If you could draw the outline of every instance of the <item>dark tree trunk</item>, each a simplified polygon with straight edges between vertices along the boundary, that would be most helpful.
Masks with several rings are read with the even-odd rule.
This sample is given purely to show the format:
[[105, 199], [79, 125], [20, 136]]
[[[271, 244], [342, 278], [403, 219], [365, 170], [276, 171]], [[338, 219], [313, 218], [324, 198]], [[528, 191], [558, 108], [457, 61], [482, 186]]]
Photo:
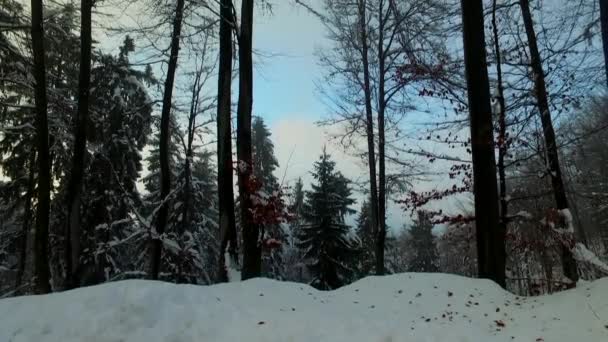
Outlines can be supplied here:
[[506, 173], [505, 158], [507, 154], [508, 146], [506, 135], [506, 108], [504, 94], [504, 89], [502, 75], [502, 64], [498, 29], [497, 22], [497, 0], [494, 0], [492, 10], [492, 23], [495, 55], [496, 59], [497, 87], [497, 100], [499, 105], [498, 120], [499, 127], [498, 140], [498, 168], [499, 182], [500, 212], [499, 227], [501, 234], [506, 234], [508, 223], [508, 205], [506, 181]]
[[81, 230], [80, 223], [80, 204], [85, 165], [86, 141], [86, 129], [88, 121], [89, 111], [91, 62], [92, 35], [91, 24], [92, 0], [81, 0], [81, 36], [79, 81], [77, 115], [74, 121], [75, 141], [67, 196], [68, 218], [66, 236], [66, 288], [73, 288], [77, 286], [77, 276], [79, 267]]
[[27, 247], [31, 221], [30, 220], [33, 202], [32, 201], [35, 190], [36, 155], [36, 152], [32, 151], [29, 163], [29, 167], [28, 186], [24, 201], [24, 210], [21, 235], [19, 242], [19, 254], [18, 266], [15, 281], [15, 288], [17, 289], [16, 296], [20, 293], [19, 289], [22, 283], [27, 259]]
[[[529, 0], [520, 0], [520, 6], [529, 46], [535, 93], [545, 141], [547, 171], [550, 176], [556, 205], [558, 210], [568, 210], [569, 207], [561, 171], [555, 134], [550, 111], [544, 73], [540, 54], [538, 48], [536, 34], [530, 9]], [[574, 282], [578, 282], [577, 266], [571, 251], [573, 246], [574, 238], [574, 234], [566, 234], [568, 242], [562, 243], [562, 264], [564, 275]]]
[[218, 182], [219, 220], [221, 244], [219, 259], [218, 275], [219, 281], [228, 281], [226, 266], [225, 254], [228, 250], [234, 261], [238, 258], [234, 205], [231, 125], [231, 97], [232, 63], [233, 52], [232, 45], [232, 29], [235, 23], [232, 8], [232, 0], [221, 0], [220, 4], [219, 55], [218, 90], [217, 127], [218, 141]]
[[162, 249], [162, 237], [167, 223], [169, 206], [169, 196], [171, 189], [169, 144], [170, 134], [170, 120], [172, 104], [172, 94], [177, 66], [184, 8], [184, 0], [177, 0], [176, 8], [171, 39], [171, 49], [164, 89], [163, 100], [163, 105], [161, 113], [160, 136], [160, 161], [161, 193], [161, 204], [158, 213], [156, 225], [156, 236], [153, 236], [151, 242], [151, 261], [150, 278], [155, 280], [158, 279], [161, 261]]
[[252, 207], [251, 192], [251, 177], [253, 164], [252, 155], [252, 136], [251, 132], [252, 112], [253, 69], [252, 60], [252, 37], [254, 0], [242, 0], [241, 21], [239, 40], [239, 94], [237, 114], [237, 135], [238, 181], [241, 204], [241, 219], [243, 239], [243, 255], [242, 280], [261, 276], [261, 259], [260, 228], [253, 219], [251, 211]]
[[38, 184], [35, 241], [34, 251], [35, 255], [34, 266], [36, 280], [35, 284], [36, 292], [40, 294], [51, 292], [49, 263], [48, 256], [48, 239], [51, 179], [50, 170], [49, 145], [49, 136], [47, 110], [46, 77], [46, 72], [44, 46], [43, 7], [42, 0], [31, 0], [32, 22], [31, 32], [32, 38], [32, 47], [34, 63], [36, 126], [36, 135], [38, 158]]
[[[370, 228], [373, 234], [376, 234], [378, 226], [378, 192], [377, 185], [376, 162], [375, 149], [374, 126], [370, 80], [369, 61], [369, 52], [366, 19], [366, 0], [359, 0], [358, 6], [359, 12], [361, 43], [361, 49], [363, 68], [365, 102], [366, 122], [366, 129], [368, 153], [368, 161], [370, 184], [370, 207], [371, 211]], [[376, 249], [376, 269], [383, 269], [384, 265], [384, 257], [383, 253], [378, 254]]]
[[484, 32], [483, 4], [481, 0], [462, 0], [463, 32], [464, 49], [470, 119], [471, 140], [473, 165], [477, 249], [478, 253], [478, 272], [480, 277], [491, 279], [504, 288], [506, 284], [504, 233], [501, 229], [499, 223], [498, 193], [497, 188], [495, 156], [494, 155], [493, 125], [492, 118]]
[[383, 275], [385, 272], [384, 258], [385, 252], [386, 226], [386, 178], [385, 155], [385, 111], [386, 107], [385, 92], [385, 76], [386, 76], [384, 44], [384, 32], [385, 26], [383, 8], [384, 10], [383, 1], [379, 2], [378, 16], [380, 21], [378, 32], [378, 60], [379, 64], [378, 99], [378, 157], [379, 161], [378, 180], [378, 219], [376, 235], [376, 275]]
[[[185, 233], [192, 223], [192, 197], [193, 193], [192, 188], [192, 166], [191, 164], [193, 156], [193, 143], [195, 132], [196, 118], [198, 111], [198, 106], [201, 90], [200, 85], [202, 70], [196, 72], [194, 84], [193, 83], [190, 111], [188, 119], [188, 125], [186, 147], [186, 156], [184, 164], [184, 181], [183, 202], [182, 221], [180, 225], [179, 236], [183, 237]], [[185, 261], [179, 261], [177, 278], [179, 283], [183, 283], [188, 282], [184, 275]], [[180, 238], [181, 253], [186, 253], [185, 247], [183, 244], [183, 240]]]
[[608, 85], [608, 0], [599, 0], [600, 6], [600, 15], [602, 35], [603, 47], [604, 56], [605, 60], [605, 65], [606, 81]]

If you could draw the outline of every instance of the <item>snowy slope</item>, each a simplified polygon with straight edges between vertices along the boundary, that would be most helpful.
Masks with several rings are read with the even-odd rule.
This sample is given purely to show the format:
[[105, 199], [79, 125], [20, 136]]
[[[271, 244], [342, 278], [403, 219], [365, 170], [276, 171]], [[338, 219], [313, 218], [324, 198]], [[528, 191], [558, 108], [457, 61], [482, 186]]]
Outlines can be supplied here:
[[382, 278], [370, 277], [334, 292], [320, 292], [302, 284], [284, 283], [262, 279], [204, 287], [135, 280], [114, 283], [57, 294], [0, 300], [0, 342], [154, 342], [224, 342], [318, 341], [380, 342], [399, 341], [418, 342], [513, 341], [540, 342], [608, 342], [608, 279], [582, 285], [577, 289], [546, 297], [526, 298], [516, 297], [503, 291], [491, 282], [440, 274], [402, 274]]

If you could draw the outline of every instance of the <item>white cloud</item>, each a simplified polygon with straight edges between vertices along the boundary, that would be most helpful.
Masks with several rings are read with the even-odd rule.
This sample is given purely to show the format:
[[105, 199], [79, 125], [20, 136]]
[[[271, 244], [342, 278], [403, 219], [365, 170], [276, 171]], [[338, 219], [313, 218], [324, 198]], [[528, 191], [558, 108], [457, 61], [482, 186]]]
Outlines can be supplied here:
[[[336, 164], [336, 168], [344, 174], [349, 179], [365, 180], [369, 177], [366, 165], [356, 158], [347, 154], [329, 140], [328, 129], [316, 125], [312, 120], [308, 120], [301, 115], [287, 115], [284, 118], [273, 122], [271, 126], [272, 138], [275, 145], [275, 154], [279, 162], [280, 167], [276, 174], [279, 180], [285, 178], [285, 184], [292, 184], [298, 177], [302, 177], [305, 188], [309, 188], [312, 179], [310, 175], [314, 162], [317, 161], [323, 147], [326, 146]], [[402, 228], [405, 222], [412, 222], [399, 205], [389, 202], [387, 210], [387, 223], [394, 233]], [[353, 207], [358, 210], [365, 197], [364, 193], [358, 192], [354, 196], [358, 203]], [[354, 217], [350, 217], [348, 224], [354, 224]], [[291, 116], [294, 119], [287, 119]]]
[[280, 164], [280, 168], [277, 172], [277, 177], [281, 179], [285, 178], [285, 183], [293, 181], [302, 176], [305, 184], [310, 183], [311, 179], [310, 172], [315, 161], [317, 161], [321, 153], [324, 146], [326, 146], [328, 151], [337, 164], [336, 168], [349, 178], [356, 178], [361, 175], [362, 165], [354, 158], [343, 152], [329, 141], [326, 128], [319, 127], [312, 121], [304, 119], [300, 116], [294, 115], [295, 119], [290, 119], [286, 118], [275, 121], [271, 126], [272, 137], [275, 144], [275, 153]]

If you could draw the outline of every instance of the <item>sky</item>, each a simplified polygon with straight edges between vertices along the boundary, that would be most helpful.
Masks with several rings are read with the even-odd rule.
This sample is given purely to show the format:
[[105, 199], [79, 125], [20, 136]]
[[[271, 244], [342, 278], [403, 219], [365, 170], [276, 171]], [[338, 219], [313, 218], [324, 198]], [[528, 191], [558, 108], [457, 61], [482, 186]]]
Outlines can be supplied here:
[[315, 48], [328, 47], [329, 43], [325, 40], [323, 27], [318, 20], [298, 5], [293, 4], [292, 0], [274, 0], [272, 6], [273, 10], [271, 14], [258, 11], [254, 25], [254, 49], [259, 54], [254, 57], [256, 65], [254, 73], [254, 112], [258, 115], [264, 117], [269, 124], [287, 118], [304, 118], [314, 121], [322, 117], [325, 112], [325, 107], [315, 95], [315, 89], [314, 82], [322, 75], [322, 70], [317, 64], [314, 54]]
[[[316, 122], [329, 116], [328, 110], [319, 97], [314, 83], [322, 78], [323, 69], [318, 65], [315, 50], [322, 48], [331, 48], [331, 43], [325, 39], [325, 29], [317, 18], [292, 0], [268, 0], [272, 5], [272, 12], [265, 10], [257, 3], [254, 19], [253, 45], [254, 59], [253, 115], [262, 117], [270, 129], [275, 147], [275, 154], [280, 166], [276, 173], [277, 178], [285, 185], [291, 185], [298, 177], [303, 179], [306, 189], [312, 181], [310, 173], [322, 150], [325, 146], [337, 164], [337, 169], [350, 179], [364, 179], [368, 177], [366, 167], [361, 161], [350, 156], [328, 140], [326, 132], [332, 127], [319, 127]], [[132, 26], [135, 21], [142, 22], [141, 15], [145, 12], [139, 10], [136, 3], [124, 11], [110, 2], [104, 2], [103, 12], [114, 14], [112, 19], [120, 22], [125, 26]], [[107, 23], [101, 23], [97, 32], [99, 37], [99, 48], [115, 54], [125, 34], [109, 34], [101, 28], [106, 25], [115, 25], [114, 21]], [[387, 221], [390, 227], [403, 227], [402, 211], [395, 206], [389, 206]], [[363, 193], [354, 193], [357, 202], [353, 208], [358, 210], [365, 197]], [[176, 72], [183, 74], [189, 66], [182, 64], [187, 63], [183, 57]], [[164, 68], [160, 69], [155, 65], [155, 74], [160, 80], [164, 79]], [[174, 97], [183, 96], [181, 86], [175, 86]], [[233, 102], [238, 97], [238, 83], [233, 85]], [[136, 63], [146, 60], [141, 54], [130, 59]], [[322, 0], [308, 0], [307, 3], [319, 7]], [[209, 91], [216, 91], [214, 81], [210, 83]], [[356, 217], [350, 217], [347, 222], [353, 224]], [[238, 9], [240, 4], [236, 0], [235, 4]], [[146, 44], [137, 40], [135, 44]], [[138, 187], [143, 191], [143, 183]]]
[[[318, 64], [315, 49], [332, 48], [325, 36], [325, 29], [318, 19], [292, 0], [273, 0], [273, 14], [262, 14], [258, 11], [254, 25], [254, 48], [259, 54], [253, 58], [256, 65], [254, 72], [254, 114], [263, 117], [270, 127], [277, 157], [280, 164], [277, 177], [286, 183], [302, 177], [305, 185], [311, 182], [310, 172], [324, 145], [337, 163], [337, 169], [344, 173], [350, 179], [364, 180], [369, 178], [366, 163], [350, 155], [328, 140], [327, 134], [331, 127], [318, 127], [314, 122], [329, 117], [329, 111], [317, 93], [315, 83], [321, 79], [324, 71]], [[406, 224], [411, 224], [412, 220], [400, 205], [389, 202], [387, 209], [387, 225], [395, 234]], [[436, 187], [440, 188], [451, 182], [447, 177], [441, 177], [430, 182], [415, 181], [413, 186], [418, 190], [429, 190]], [[357, 192], [355, 209], [358, 210], [366, 195]], [[307, 3], [319, 8], [322, 0], [308, 0]], [[442, 206], [449, 211], [451, 206], [437, 202], [436, 206]]]
[[[280, 165], [276, 175], [283, 185], [290, 185], [301, 176], [307, 189], [312, 181], [310, 173], [322, 150], [325, 146], [337, 164], [336, 168], [350, 179], [363, 181], [369, 178], [366, 164], [359, 159], [351, 156], [333, 143], [328, 140], [327, 130], [336, 131], [331, 127], [320, 127], [315, 123], [321, 119], [328, 118], [331, 114], [316, 90], [315, 83], [321, 80], [324, 71], [317, 63], [316, 50], [332, 48], [331, 42], [326, 39], [324, 27], [316, 17], [292, 0], [268, 0], [272, 5], [271, 13], [258, 6], [254, 15], [253, 41], [254, 59], [253, 114], [263, 118], [270, 129], [275, 147], [275, 153]], [[411, 218], [399, 205], [389, 202], [387, 208], [387, 224], [393, 232], [397, 232], [407, 223], [411, 223]], [[116, 15], [111, 19], [127, 23], [145, 12], [132, 6], [125, 11], [117, 13], [115, 9], [121, 7], [112, 4], [111, 0], [106, 0], [104, 11]], [[124, 34], [118, 35], [106, 35], [100, 39], [100, 45], [104, 50], [116, 52]], [[416, 189], [428, 189], [443, 185], [436, 182], [415, 183]], [[362, 193], [356, 192], [354, 196], [357, 202], [353, 207], [358, 210], [366, 196]], [[321, 8], [322, 0], [307, 0], [306, 2], [316, 8]], [[178, 72], [183, 74], [188, 67], [182, 57]], [[160, 80], [164, 79], [164, 69], [155, 69], [155, 73]], [[238, 85], [233, 84], [233, 101], [236, 101]], [[180, 97], [183, 90], [177, 86], [174, 95]], [[348, 223], [353, 224], [355, 217], [350, 217]], [[215, 87], [215, 83], [211, 82], [210, 87]], [[239, 0], [234, 3], [239, 8]], [[108, 24], [115, 26], [115, 21]]]
[[[272, 14], [256, 13], [257, 21], [254, 22], [254, 49], [259, 54], [253, 58], [256, 65], [254, 72], [254, 100], [253, 107], [254, 115], [261, 116], [270, 127], [275, 145], [275, 152], [280, 165], [276, 176], [286, 184], [302, 176], [306, 187], [313, 180], [309, 173], [318, 157], [325, 146], [337, 164], [337, 169], [350, 179], [364, 179], [368, 177], [367, 166], [359, 160], [350, 156], [339, 147], [329, 141], [327, 135], [329, 128], [319, 127], [314, 123], [329, 116], [328, 108], [323, 104], [314, 84], [323, 76], [323, 69], [318, 65], [314, 50], [324, 48], [331, 48], [331, 44], [325, 37], [325, 29], [319, 20], [302, 7], [293, 3], [293, 0], [274, 0]], [[397, 205], [389, 205], [387, 216], [387, 225], [395, 230], [402, 227], [404, 222], [410, 221]], [[357, 203], [354, 207], [358, 210], [366, 195], [358, 192], [355, 196]], [[317, 0], [309, 0], [308, 3], [318, 7], [321, 1]], [[354, 216], [349, 221], [354, 222]]]

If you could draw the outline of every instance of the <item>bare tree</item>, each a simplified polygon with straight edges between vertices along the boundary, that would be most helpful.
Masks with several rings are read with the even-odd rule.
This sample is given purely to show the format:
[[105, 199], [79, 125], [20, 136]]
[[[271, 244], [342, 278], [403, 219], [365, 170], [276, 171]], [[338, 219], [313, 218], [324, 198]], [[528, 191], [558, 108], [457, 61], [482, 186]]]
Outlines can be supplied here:
[[520, 6], [525, 29], [528, 40], [528, 46], [530, 54], [530, 62], [533, 75], [535, 96], [543, 130], [546, 158], [546, 171], [551, 179], [554, 197], [557, 208], [563, 214], [566, 226], [564, 230], [565, 235], [565, 240], [562, 249], [562, 265], [565, 276], [576, 283], [578, 280], [577, 267], [571, 250], [574, 239], [572, 220], [565, 188], [560, 167], [559, 157], [553, 125], [545, 80], [545, 75], [539, 50], [531, 12], [529, 0], [520, 0]]
[[220, 4], [219, 53], [218, 98], [217, 116], [218, 154], [218, 179], [219, 213], [220, 217], [219, 222], [221, 239], [218, 275], [220, 281], [228, 281], [228, 276], [225, 268], [226, 264], [225, 255], [227, 250], [235, 261], [238, 258], [237, 250], [238, 246], [235, 219], [233, 185], [232, 147], [231, 126], [231, 95], [233, 42], [232, 41], [232, 29], [235, 25], [232, 0], [221, 0]]
[[170, 129], [172, 102], [172, 96], [178, 59], [185, 0], [177, 0], [171, 40], [171, 46], [166, 80], [165, 81], [163, 97], [163, 104], [161, 113], [160, 136], [161, 196], [161, 203], [158, 212], [157, 220], [151, 243], [151, 254], [150, 277], [155, 280], [158, 279], [160, 267], [162, 250], [162, 241], [165, 228], [167, 221], [169, 206], [168, 202], [171, 189], [171, 175], [169, 149]]
[[500, 206], [500, 230], [506, 232], [508, 221], [508, 208], [507, 187], [505, 159], [507, 155], [508, 144], [507, 139], [506, 107], [504, 95], [504, 90], [502, 64], [502, 54], [500, 48], [500, 40], [497, 19], [498, 0], [493, 0], [492, 13], [492, 27], [494, 47], [496, 72], [496, 86], [497, 94], [496, 98], [498, 110], [498, 124], [499, 128], [498, 137], [498, 168], [499, 184]]
[[468, 101], [470, 116], [471, 146], [472, 151], [475, 205], [475, 215], [478, 263], [478, 273], [481, 278], [488, 278], [498, 283], [501, 287], [506, 287], [505, 264], [505, 251], [504, 240], [505, 232], [499, 224], [499, 214], [494, 147], [493, 126], [485, 45], [483, 5], [481, 0], [462, 0], [462, 15], [465, 64], [468, 92]]
[[242, 0], [240, 31], [238, 35], [239, 55], [239, 93], [237, 113], [237, 135], [238, 181], [241, 205], [241, 221], [243, 236], [243, 264], [241, 277], [243, 280], [261, 276], [261, 261], [260, 226], [254, 222], [252, 212], [252, 195], [251, 179], [253, 163], [252, 156], [252, 136], [251, 127], [252, 123], [253, 81], [252, 41], [254, 0]]
[[[374, 119], [373, 115], [369, 65], [369, 52], [367, 32], [368, 32], [366, 14], [367, 0], [359, 0], [358, 5], [360, 32], [361, 55], [363, 71], [363, 85], [365, 101], [365, 119], [367, 143], [367, 160], [369, 172], [370, 210], [371, 219], [370, 222], [370, 230], [374, 235], [378, 230], [378, 190], [376, 168], [375, 139], [374, 138]], [[384, 249], [382, 246], [382, 250], [375, 248], [376, 258], [376, 270], [382, 270], [384, 267]]]
[[[376, 274], [385, 273], [386, 206], [391, 187], [404, 179], [405, 171], [390, 175], [388, 169], [391, 164], [402, 170], [411, 166], [397, 157], [400, 151], [385, 149], [390, 143], [386, 138], [398, 134], [400, 121], [412, 108], [411, 100], [406, 90], [410, 84], [396, 76], [403, 65], [413, 61], [419, 54], [428, 52], [430, 44], [423, 44], [427, 33], [433, 33], [439, 21], [437, 1], [422, 1], [400, 2], [390, 0], [322, 1], [323, 9], [317, 10], [303, 0], [296, 0], [298, 4], [306, 8], [317, 17], [325, 27], [334, 47], [318, 51], [319, 58], [327, 73], [320, 90], [329, 101], [333, 116], [321, 124], [339, 126], [343, 129], [337, 137], [342, 145], [366, 160], [369, 173], [369, 190], [371, 194], [371, 206], [376, 212], [373, 216], [377, 221], [373, 222], [375, 239]], [[377, 131], [374, 131], [374, 119], [377, 119]], [[359, 144], [361, 136], [365, 138], [365, 144]]]

